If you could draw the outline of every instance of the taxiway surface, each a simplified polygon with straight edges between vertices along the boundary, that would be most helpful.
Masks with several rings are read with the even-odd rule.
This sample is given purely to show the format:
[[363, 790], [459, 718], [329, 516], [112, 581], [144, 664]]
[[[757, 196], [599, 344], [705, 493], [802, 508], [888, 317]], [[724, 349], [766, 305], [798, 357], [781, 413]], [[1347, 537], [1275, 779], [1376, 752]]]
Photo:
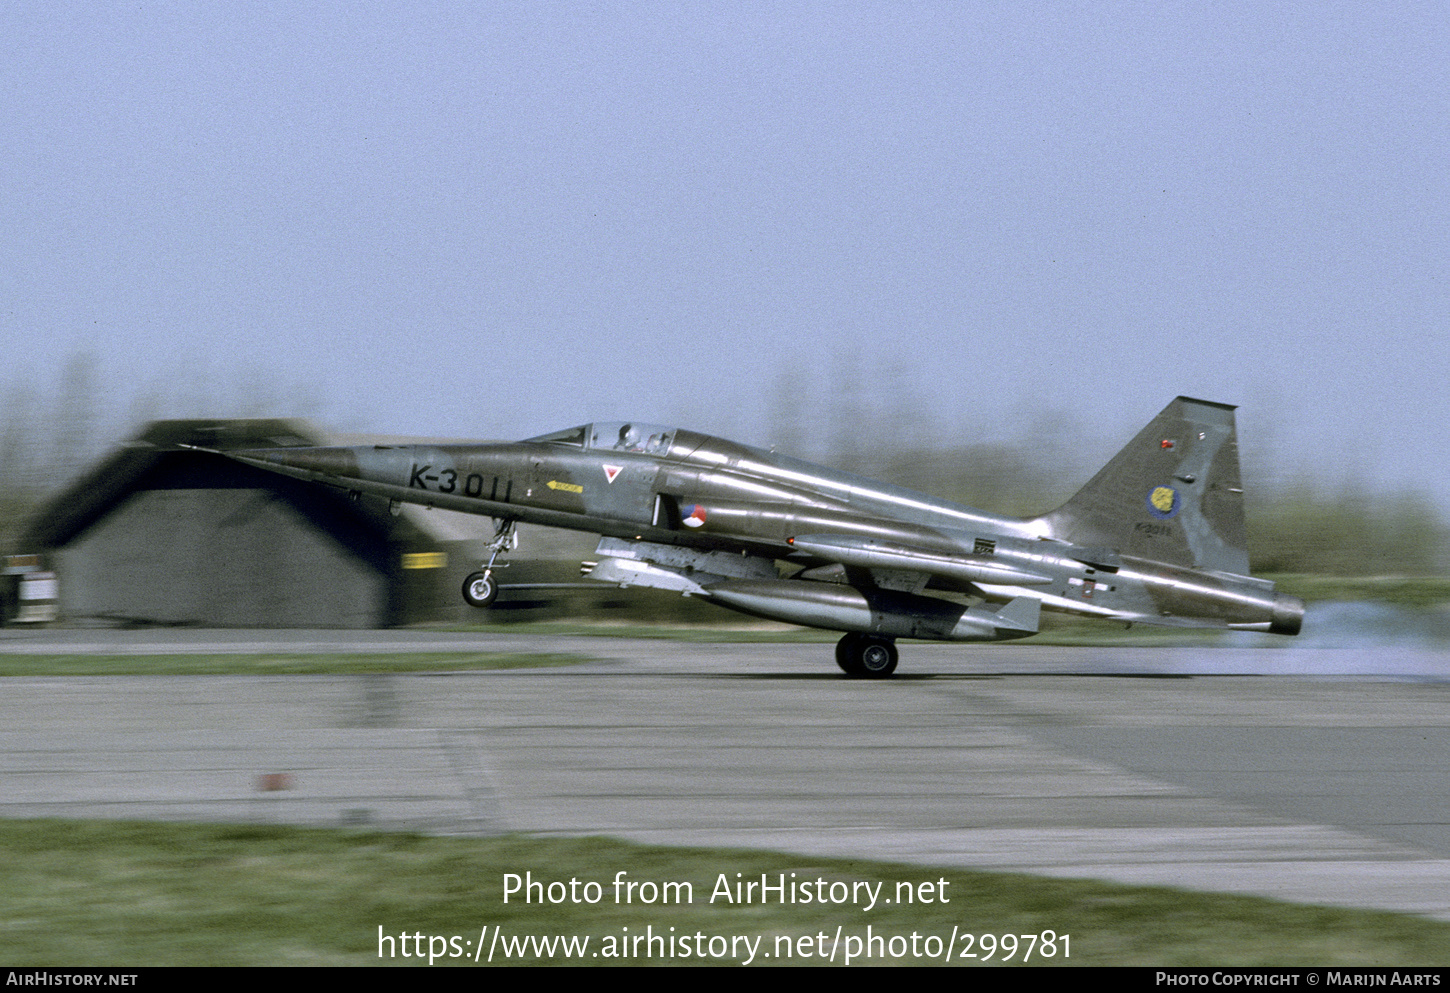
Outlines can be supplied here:
[[1180, 649], [914, 645], [903, 647], [903, 678], [881, 683], [841, 679], [827, 644], [738, 644], [421, 632], [0, 632], [0, 653], [533, 651], [578, 653], [593, 660], [570, 668], [412, 675], [197, 677], [10, 677], [0, 698], [0, 814], [354, 825], [460, 833], [604, 834], [654, 843], [726, 845], [1245, 892], [1310, 902], [1395, 909], [1450, 919], [1450, 741], [1450, 655], [1427, 649]]

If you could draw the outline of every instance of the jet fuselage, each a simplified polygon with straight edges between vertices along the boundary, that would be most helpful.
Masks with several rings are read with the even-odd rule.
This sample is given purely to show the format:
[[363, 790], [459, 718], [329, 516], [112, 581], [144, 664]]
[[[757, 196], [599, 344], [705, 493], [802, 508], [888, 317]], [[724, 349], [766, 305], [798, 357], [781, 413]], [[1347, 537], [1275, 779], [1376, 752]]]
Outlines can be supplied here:
[[[764, 450], [685, 430], [626, 422], [598, 423], [518, 443], [250, 450], [224, 454], [267, 469], [386, 499], [600, 534], [602, 562], [591, 578], [707, 596], [737, 611], [871, 636], [974, 640], [1022, 637], [1036, 632], [1038, 607], [1127, 622], [1297, 633], [1303, 603], [1246, 574], [1240, 505], [1222, 506], [1240, 495], [1231, 408], [1180, 398], [1099, 476], [1069, 506], [1034, 520], [1000, 516]], [[1210, 547], [1218, 565], [1244, 563], [1241, 574], [1190, 562], [1199, 546]], [[1173, 457], [1155, 469], [1149, 435], [1163, 434], [1157, 449]], [[1091, 545], [1076, 544], [1074, 530], [1095, 540]], [[1151, 557], [1157, 541], [1165, 551], [1162, 560]]]

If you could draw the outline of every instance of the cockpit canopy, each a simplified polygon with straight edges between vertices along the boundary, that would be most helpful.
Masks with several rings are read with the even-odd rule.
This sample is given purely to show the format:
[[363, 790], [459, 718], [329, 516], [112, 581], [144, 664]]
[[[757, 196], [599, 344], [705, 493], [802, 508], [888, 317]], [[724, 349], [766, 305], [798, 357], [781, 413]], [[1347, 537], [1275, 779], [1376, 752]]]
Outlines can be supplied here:
[[638, 422], [597, 422], [529, 439], [528, 442], [566, 445], [581, 448], [662, 455], [667, 453], [674, 438], [676, 428]]

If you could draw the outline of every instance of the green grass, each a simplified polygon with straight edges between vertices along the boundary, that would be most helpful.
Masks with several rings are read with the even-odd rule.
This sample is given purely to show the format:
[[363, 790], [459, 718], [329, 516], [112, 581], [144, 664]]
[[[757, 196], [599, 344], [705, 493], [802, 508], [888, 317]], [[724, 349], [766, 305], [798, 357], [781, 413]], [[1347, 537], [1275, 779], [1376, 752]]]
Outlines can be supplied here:
[[1415, 609], [1444, 607], [1450, 604], [1450, 577], [1409, 577], [1401, 576], [1345, 577], [1318, 575], [1285, 574], [1265, 577], [1275, 580], [1278, 591], [1299, 596], [1312, 603], [1318, 601], [1368, 601]]
[[589, 660], [583, 656], [559, 653], [421, 653], [295, 654], [181, 654], [135, 655], [0, 654], [0, 676], [213, 675], [293, 675], [425, 672], [508, 669], [575, 665]]
[[[1302, 906], [1258, 899], [1106, 884], [737, 850], [648, 847], [608, 839], [448, 838], [277, 827], [37, 820], [0, 822], [0, 959], [11, 965], [425, 965], [415, 956], [379, 959], [379, 935], [417, 935], [453, 938], [470, 957], [483, 927], [503, 927], [505, 935], [589, 935], [591, 952], [606, 950], [605, 939], [645, 933], [760, 938], [757, 963], [776, 963], [777, 943], [819, 934], [863, 937], [869, 924], [876, 936], [947, 940], [952, 933], [1069, 935], [1053, 960], [1034, 955], [1033, 963], [1089, 965], [1450, 965], [1450, 925], [1396, 914]], [[793, 873], [797, 880], [882, 883], [881, 897], [894, 896], [898, 881], [916, 888], [945, 878], [947, 902], [876, 906], [708, 902], [716, 882]], [[599, 881], [602, 899], [594, 904], [503, 903], [504, 876], [529, 872], [540, 881]], [[634, 882], [691, 882], [692, 904], [615, 904], [612, 881], [622, 869]], [[472, 964], [457, 955], [438, 964]], [[611, 959], [586, 957], [587, 964], [608, 964]], [[890, 961], [927, 963], [907, 955]]]

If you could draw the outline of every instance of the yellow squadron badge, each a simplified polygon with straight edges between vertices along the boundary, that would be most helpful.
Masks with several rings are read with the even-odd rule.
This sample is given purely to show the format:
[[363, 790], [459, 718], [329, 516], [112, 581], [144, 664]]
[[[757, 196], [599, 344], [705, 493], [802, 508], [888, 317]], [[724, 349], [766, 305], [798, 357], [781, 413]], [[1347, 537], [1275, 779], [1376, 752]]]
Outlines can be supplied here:
[[1148, 508], [1155, 518], [1166, 519], [1175, 516], [1180, 507], [1180, 497], [1178, 491], [1168, 486], [1159, 486], [1152, 489], [1148, 495]]

